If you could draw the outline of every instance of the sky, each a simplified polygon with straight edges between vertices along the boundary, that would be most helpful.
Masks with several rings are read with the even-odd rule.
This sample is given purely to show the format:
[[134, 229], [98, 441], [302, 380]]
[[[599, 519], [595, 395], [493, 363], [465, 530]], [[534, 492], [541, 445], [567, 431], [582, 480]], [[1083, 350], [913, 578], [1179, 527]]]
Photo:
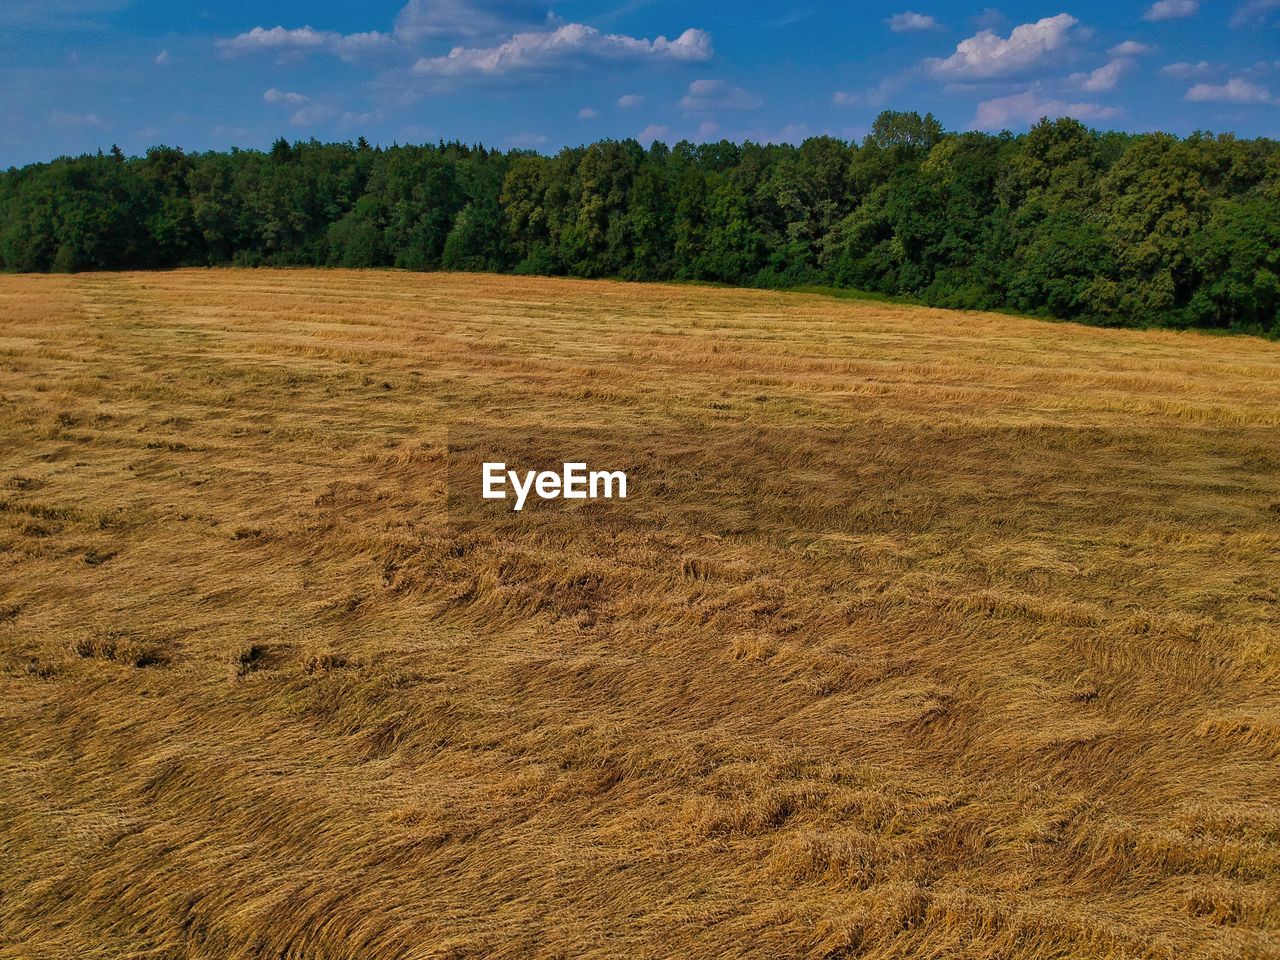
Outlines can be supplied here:
[[948, 129], [1024, 130], [1041, 116], [1072, 115], [1097, 128], [1185, 133], [1201, 130], [1280, 138], [1280, 0], [1158, 0], [1143, 3], [1060, 0], [992, 6], [907, 0], [861, 3], [784, 0], [767, 4], [662, 0], [365, 0], [359, 3], [313, 3], [279, 0], [177, 3], [167, 0], [0, 0], [0, 168], [121, 145], [131, 155], [158, 143], [193, 150], [266, 147], [277, 138], [414, 143], [443, 139], [549, 151], [605, 138], [798, 142], [818, 133], [859, 140], [882, 109], [932, 111]]

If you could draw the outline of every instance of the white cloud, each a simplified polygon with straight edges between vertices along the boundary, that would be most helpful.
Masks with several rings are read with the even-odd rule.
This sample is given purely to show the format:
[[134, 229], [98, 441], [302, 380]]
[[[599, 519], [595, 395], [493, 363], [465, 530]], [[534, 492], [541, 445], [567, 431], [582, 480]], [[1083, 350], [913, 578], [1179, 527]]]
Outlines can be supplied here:
[[707, 120], [700, 123], [698, 130], [698, 139], [704, 143], [719, 134], [720, 130], [719, 124], [714, 121]]
[[1109, 49], [1109, 54], [1114, 57], [1125, 57], [1146, 55], [1154, 52], [1155, 48], [1149, 45], [1132, 40], [1127, 40]]
[[810, 136], [810, 129], [806, 123], [793, 123], [785, 126], [774, 134], [771, 134], [761, 138], [765, 143], [776, 143], [799, 144]]
[[308, 97], [300, 93], [284, 91], [275, 88], [271, 88], [264, 92], [263, 99], [267, 104], [277, 104], [300, 105], [308, 102]]
[[661, 35], [653, 40], [616, 34], [604, 34], [594, 28], [571, 22], [552, 31], [518, 33], [503, 43], [490, 47], [454, 47], [447, 56], [420, 59], [414, 66], [415, 73], [433, 76], [457, 76], [469, 74], [498, 75], [561, 65], [567, 62], [586, 59], [631, 60], [649, 59], [682, 62], [703, 62], [713, 55], [710, 34], [698, 29], [689, 28], [672, 41]]
[[1277, 103], [1268, 89], [1235, 76], [1223, 84], [1198, 84], [1189, 89], [1184, 99], [1190, 102], [1221, 102], [1242, 104], [1259, 103]]
[[625, 109], [636, 107], [644, 102], [644, 96], [637, 94], [626, 94], [619, 97], [616, 102], [617, 107]]
[[651, 124], [638, 133], [636, 139], [642, 144], [646, 144], [651, 143], [656, 140], [662, 140], [667, 137], [670, 131], [670, 127], [663, 125]]
[[96, 114], [88, 113], [80, 114], [55, 111], [49, 117], [51, 123], [62, 126], [100, 126], [104, 123]]
[[1155, 22], [1190, 17], [1199, 11], [1199, 0], [1158, 0], [1143, 13], [1143, 19]]
[[1189, 79], [1195, 77], [1204, 77], [1220, 72], [1225, 68], [1207, 61], [1201, 61], [1197, 63], [1181, 62], [1169, 64], [1161, 68], [1160, 73], [1176, 79]]
[[226, 55], [273, 53], [285, 61], [323, 52], [350, 61], [371, 56], [412, 56], [424, 42], [448, 38], [459, 41], [446, 55], [419, 56], [411, 69], [418, 75], [446, 78], [467, 75], [495, 76], [519, 71], [548, 70], [588, 61], [704, 62], [714, 56], [709, 33], [691, 27], [672, 40], [660, 35], [652, 39], [607, 33], [580, 23], [566, 23], [547, 8], [547, 0], [408, 0], [397, 16], [391, 32], [373, 31], [348, 34], [306, 26], [294, 28], [257, 26], [235, 36], [216, 41], [216, 46]]
[[1088, 92], [1101, 92], [1114, 90], [1122, 76], [1133, 67], [1133, 61], [1125, 58], [1118, 58], [1088, 73], [1075, 73], [1068, 79], [1071, 83]]
[[579, 110], [577, 115], [579, 120], [583, 120], [585, 121], [597, 119], [600, 115], [598, 110], [590, 107], [584, 107]]
[[884, 105], [905, 85], [907, 75], [899, 74], [888, 77], [874, 87], [855, 92], [834, 91], [831, 102], [836, 106], [845, 107], [878, 107]]
[[722, 110], [752, 110], [762, 105], [762, 98], [740, 87], [733, 87], [722, 80], [694, 80], [678, 104], [683, 111], [694, 113], [701, 113]]
[[980, 103], [972, 125], [975, 129], [998, 130], [1036, 123], [1041, 117], [1053, 118], [1067, 116], [1082, 120], [1102, 120], [1117, 116], [1119, 110], [1094, 103], [1070, 103], [1055, 99], [1042, 99], [1036, 91], [1033, 90]]
[[541, 0], [409, 0], [396, 17], [392, 33], [376, 31], [346, 34], [304, 26], [296, 29], [257, 27], [231, 38], [219, 41], [217, 45], [227, 53], [266, 51], [298, 53], [327, 52], [347, 59], [395, 45], [413, 45], [422, 41], [443, 38], [464, 39], [508, 37], [517, 32], [559, 22]]
[[532, 0], [409, 0], [396, 17], [394, 28], [397, 38], [409, 43], [438, 38], [466, 38], [508, 36], [522, 29], [532, 29], [553, 18], [543, 3]]
[[317, 103], [304, 106], [295, 112], [290, 119], [291, 124], [301, 127], [313, 127], [327, 123], [333, 119], [337, 113], [337, 109], [332, 104], [322, 104]]
[[375, 31], [345, 35], [332, 31], [318, 31], [309, 26], [293, 29], [277, 26], [269, 29], [258, 27], [228, 39], [218, 41], [218, 47], [228, 54], [260, 52], [294, 53], [327, 52], [345, 59], [350, 59], [364, 53], [384, 48], [393, 41], [390, 35]]
[[160, 67], [167, 66], [171, 61], [170, 55], [167, 49], [163, 49], [155, 56], [153, 61], [155, 65]]
[[906, 11], [887, 18], [884, 22], [892, 32], [900, 33], [926, 31], [940, 29], [941, 26], [934, 17], [917, 13], [912, 11]]
[[521, 132], [508, 137], [506, 142], [509, 146], [525, 148], [532, 148], [546, 143], [548, 139], [546, 135], [539, 133]]
[[1071, 30], [1079, 23], [1074, 16], [1063, 14], [1015, 27], [1006, 39], [987, 29], [958, 43], [955, 53], [947, 59], [932, 59], [925, 61], [926, 67], [937, 76], [952, 78], [991, 78], [1020, 73], [1039, 65], [1069, 44], [1072, 38]]
[[1232, 17], [1230, 22], [1232, 27], [1265, 26], [1271, 22], [1276, 11], [1280, 11], [1280, 0], [1251, 0], [1241, 5]]
[[339, 121], [339, 126], [350, 129], [356, 129], [380, 122], [384, 119], [384, 114], [379, 110], [368, 112], [357, 112], [348, 111], [343, 113]]

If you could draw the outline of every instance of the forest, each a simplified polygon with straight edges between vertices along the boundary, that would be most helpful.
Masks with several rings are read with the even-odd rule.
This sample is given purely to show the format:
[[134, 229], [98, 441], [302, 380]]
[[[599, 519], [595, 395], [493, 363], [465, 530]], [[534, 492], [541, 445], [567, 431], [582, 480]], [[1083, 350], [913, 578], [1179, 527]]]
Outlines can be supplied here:
[[451, 143], [417, 146], [278, 140], [270, 151], [195, 152], [160, 145], [135, 158], [117, 149], [0, 172], [0, 269], [13, 272], [62, 272], [228, 265], [387, 267], [716, 283], [774, 288], [841, 288], [944, 307], [993, 309], [1114, 326], [1208, 328], [1280, 336], [1280, 143], [1199, 132], [1188, 137], [1095, 131], [1072, 119], [1042, 120], [1023, 135], [947, 132], [931, 114], [886, 111], [859, 144], [821, 135], [798, 144], [605, 141], [545, 154]]

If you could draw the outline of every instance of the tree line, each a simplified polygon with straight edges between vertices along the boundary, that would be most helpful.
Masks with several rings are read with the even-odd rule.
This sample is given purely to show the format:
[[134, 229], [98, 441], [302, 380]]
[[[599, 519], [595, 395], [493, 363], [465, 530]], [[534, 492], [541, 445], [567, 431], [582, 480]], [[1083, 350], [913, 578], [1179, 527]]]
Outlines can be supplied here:
[[549, 156], [453, 143], [413, 146], [277, 141], [271, 150], [190, 153], [161, 145], [133, 158], [119, 151], [64, 158], [0, 172], [0, 268], [11, 272], [78, 271], [231, 264], [386, 267], [714, 282], [775, 288], [818, 286], [855, 289], [949, 308], [998, 309], [1111, 325], [1201, 327], [1280, 335], [1280, 143], [1200, 133], [1188, 137], [1092, 131], [1073, 119], [1043, 120], [1023, 135], [946, 132], [931, 114], [885, 112], [860, 144], [819, 136], [799, 144], [598, 142]]

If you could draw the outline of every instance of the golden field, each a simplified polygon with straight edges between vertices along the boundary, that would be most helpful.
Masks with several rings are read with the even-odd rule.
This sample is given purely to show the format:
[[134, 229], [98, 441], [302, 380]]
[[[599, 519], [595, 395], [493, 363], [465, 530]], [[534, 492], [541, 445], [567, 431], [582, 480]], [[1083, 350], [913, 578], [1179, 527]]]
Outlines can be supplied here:
[[[465, 275], [228, 270], [0, 279], [0, 957], [43, 958], [1090, 958], [1280, 958], [1280, 346], [1253, 339], [1095, 329], [1012, 318], [752, 291]], [[453, 445], [477, 451], [491, 428], [548, 447], [567, 429], [594, 431], [633, 470], [644, 497], [525, 517], [445, 507]]]

